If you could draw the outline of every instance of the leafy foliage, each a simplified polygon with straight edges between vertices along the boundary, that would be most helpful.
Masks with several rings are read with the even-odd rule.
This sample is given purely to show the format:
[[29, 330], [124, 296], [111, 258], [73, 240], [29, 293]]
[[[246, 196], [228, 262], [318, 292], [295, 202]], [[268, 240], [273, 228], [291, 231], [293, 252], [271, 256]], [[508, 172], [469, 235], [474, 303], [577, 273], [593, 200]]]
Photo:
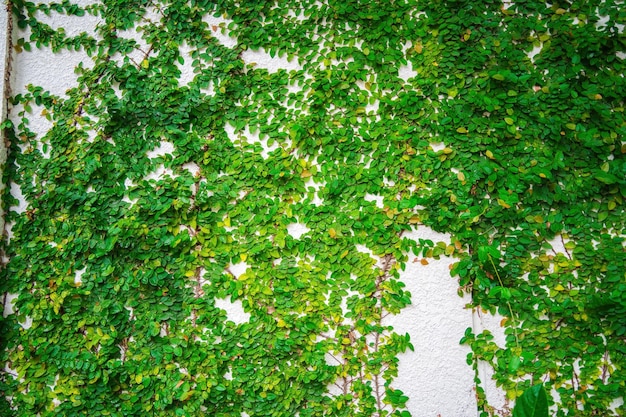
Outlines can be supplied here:
[[516, 402], [513, 412], [513, 417], [548, 417], [548, 408], [547, 395], [542, 384], [538, 384], [530, 388], [526, 389]]
[[[403, 1], [378, 2], [294, 0], [284, 5], [258, 1], [106, 0], [84, 7], [69, 2], [40, 4], [12, 1], [17, 26], [30, 34], [16, 42], [16, 49], [85, 50], [92, 61], [77, 67], [78, 83], [61, 98], [36, 85], [11, 100], [15, 115], [5, 179], [17, 185], [29, 204], [23, 212], [7, 192], [9, 238], [4, 247], [9, 260], [2, 273], [2, 292], [19, 294], [14, 313], [4, 319], [3, 359], [9, 366], [2, 385], [14, 415], [151, 415], [350, 416], [408, 416], [406, 395], [393, 387], [399, 354], [412, 346], [407, 336], [397, 334], [381, 320], [402, 310], [411, 300], [398, 275], [411, 253], [424, 257], [458, 256], [452, 273], [473, 297], [473, 308], [506, 315], [506, 346], [495, 345], [491, 334], [468, 331], [462, 341], [471, 347], [469, 365], [490, 364], [497, 382], [513, 400], [536, 381], [544, 381], [560, 416], [624, 415], [620, 402], [625, 386], [626, 291], [623, 206], [626, 189], [624, 94], [624, 8], [614, 1], [533, 2]], [[70, 36], [36, 18], [42, 14], [98, 15], [97, 35]], [[299, 69], [270, 71], [244, 60], [244, 52], [259, 49], [298, 63]], [[404, 236], [420, 224], [451, 235], [451, 242], [415, 241]], [[240, 301], [250, 320], [236, 324], [215, 301]], [[40, 137], [28, 127], [37, 110], [53, 127]], [[478, 405], [484, 415], [494, 415], [477, 376]], [[181, 67], [190, 64], [195, 75], [189, 83], [180, 83]], [[225, 34], [237, 39], [233, 48], [219, 41]], [[300, 237], [290, 233], [298, 222], [307, 228]], [[400, 68], [414, 71], [414, 77], [401, 77]], [[226, 18], [219, 24], [207, 23], [210, 16]], [[371, 196], [382, 196], [382, 208]]]

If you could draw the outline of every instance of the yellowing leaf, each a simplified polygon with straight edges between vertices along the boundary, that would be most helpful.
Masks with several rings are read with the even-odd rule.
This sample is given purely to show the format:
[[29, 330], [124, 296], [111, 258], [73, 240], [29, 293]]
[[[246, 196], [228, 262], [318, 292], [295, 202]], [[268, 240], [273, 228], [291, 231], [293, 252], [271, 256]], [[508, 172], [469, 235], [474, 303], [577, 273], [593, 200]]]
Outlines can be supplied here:
[[240, 257], [241, 261], [245, 262], [247, 259], [248, 255], [246, 253], [242, 253], [241, 255], [240, 253]]
[[149, 66], [149, 61], [146, 59], [144, 59], [141, 64], [142, 68], [147, 69]]
[[459, 172], [457, 175], [458, 180], [461, 181], [465, 181], [466, 178], [463, 172]]
[[610, 166], [608, 162], [604, 162], [601, 166], [601, 170], [604, 172], [608, 172], [610, 168]]
[[456, 129], [457, 132], [463, 134], [469, 133], [468, 132], [468, 130], [464, 127], [460, 127]]
[[186, 392], [180, 397], [181, 402], [182, 401], [187, 401], [195, 392], [195, 390], [190, 390]]
[[312, 176], [310, 175], [312, 175], [310, 171], [306, 170], [305, 170], [300, 174], [301, 178], [307, 178]]
[[497, 201], [499, 205], [503, 207], [508, 209], [508, 208], [512, 207], [504, 201], [505, 200], [499, 199]]
[[336, 230], [334, 228], [330, 228], [328, 232], [331, 238], [336, 238], [337, 234]]
[[563, 291], [565, 288], [564, 289], [563, 285], [559, 284], [557, 284], [554, 289], [557, 291]]
[[423, 46], [421, 42], [419, 42], [415, 44], [414, 47], [415, 52], [418, 52], [416, 53], [421, 54], [423, 51]]
[[565, 126], [569, 129], [571, 130], [575, 130], [577, 126], [575, 123], [567, 123]]
[[494, 153], [493, 155], [492, 151], [488, 150], [485, 153], [485, 155], [490, 159], [494, 159]]

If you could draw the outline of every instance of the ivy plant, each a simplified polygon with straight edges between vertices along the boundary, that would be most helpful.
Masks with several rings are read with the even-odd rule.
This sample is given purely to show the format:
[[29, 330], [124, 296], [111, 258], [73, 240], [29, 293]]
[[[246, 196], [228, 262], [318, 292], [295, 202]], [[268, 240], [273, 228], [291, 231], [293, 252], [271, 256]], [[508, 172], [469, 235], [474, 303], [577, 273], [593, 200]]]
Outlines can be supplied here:
[[[495, 344], [492, 333], [468, 330], [461, 340], [472, 349], [467, 361], [476, 371], [477, 404], [482, 417], [505, 413], [488, 403], [477, 366], [487, 362], [497, 384], [512, 401], [541, 381], [558, 416], [624, 416], [623, 394], [626, 383], [626, 261], [624, 241], [625, 156], [624, 75], [626, 13], [619, 1], [444, 1], [408, 0], [384, 2], [347, 0], [265, 2], [254, 0], [102, 0], [91, 3], [10, 1], [9, 5], [20, 36], [13, 44], [19, 53], [36, 53], [36, 49], [84, 51], [90, 59], [76, 68], [77, 83], [60, 97], [35, 84], [11, 98], [13, 118], [3, 124], [10, 149], [3, 180], [18, 187], [28, 204], [23, 211], [8, 187], [3, 196], [7, 225], [0, 293], [17, 294], [12, 313], [2, 320], [2, 415], [219, 416], [409, 416], [406, 395], [394, 386], [399, 354], [412, 348], [409, 337], [384, 324], [384, 316], [400, 313], [412, 300], [399, 276], [410, 257], [457, 257], [450, 274], [459, 281], [459, 291], [470, 293], [475, 314], [502, 314], [507, 344]], [[93, 34], [70, 35], [45, 23], [45, 15], [94, 16], [100, 21]], [[243, 58], [250, 49], [292, 61], [298, 69], [270, 71]], [[407, 237], [419, 225], [449, 234], [451, 241], [437, 242]], [[250, 320], [235, 323], [217, 301], [240, 303]], [[52, 127], [44, 134], [36, 135], [28, 123], [35, 117], [47, 117]], [[180, 82], [184, 66], [193, 68], [193, 79]], [[223, 35], [237, 40], [233, 47], [221, 42]]]

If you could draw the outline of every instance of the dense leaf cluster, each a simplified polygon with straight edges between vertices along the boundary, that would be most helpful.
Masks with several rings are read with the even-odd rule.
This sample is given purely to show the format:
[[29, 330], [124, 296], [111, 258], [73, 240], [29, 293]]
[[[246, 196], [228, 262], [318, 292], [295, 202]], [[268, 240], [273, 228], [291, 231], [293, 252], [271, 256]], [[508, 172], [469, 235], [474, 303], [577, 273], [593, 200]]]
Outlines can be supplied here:
[[[407, 336], [397, 334], [382, 320], [411, 303], [398, 274], [410, 257], [458, 256], [452, 271], [462, 290], [472, 292], [474, 309], [506, 315], [507, 346], [496, 346], [490, 333], [475, 334], [469, 328], [462, 342], [471, 346], [470, 365], [488, 362], [499, 385], [514, 399], [536, 382], [544, 382], [559, 416], [624, 415], [621, 399], [626, 385], [626, 291], [624, 235], [626, 184], [624, 93], [625, 11], [617, 1], [535, 2], [295, 0], [279, 3], [258, 1], [105, 0], [83, 7], [68, 2], [39, 4], [13, 0], [14, 19], [23, 32], [15, 48], [84, 49], [92, 59], [77, 68], [77, 85], [60, 98], [35, 85], [13, 99], [13, 127], [5, 123], [12, 143], [4, 180], [18, 186], [28, 203], [25, 211], [5, 192], [10, 238], [4, 246], [8, 261], [2, 272], [1, 292], [19, 294], [12, 314], [3, 319], [2, 359], [8, 365], [2, 381], [5, 415], [218, 416], [408, 416], [405, 394], [393, 387], [399, 353], [412, 347]], [[41, 14], [88, 15], [100, 17], [95, 37], [84, 34], [72, 37], [45, 24]], [[270, 71], [243, 59], [247, 50], [260, 50], [299, 63], [299, 69]], [[405, 236], [420, 224], [451, 235], [451, 242], [414, 241]], [[235, 324], [216, 300], [240, 301], [250, 320]], [[53, 125], [43, 137], [30, 130], [28, 121], [41, 112]], [[487, 402], [477, 376], [478, 405], [484, 416], [498, 413]], [[181, 83], [181, 68], [192, 67], [194, 79]], [[237, 39], [233, 48], [219, 40], [225, 34]]]

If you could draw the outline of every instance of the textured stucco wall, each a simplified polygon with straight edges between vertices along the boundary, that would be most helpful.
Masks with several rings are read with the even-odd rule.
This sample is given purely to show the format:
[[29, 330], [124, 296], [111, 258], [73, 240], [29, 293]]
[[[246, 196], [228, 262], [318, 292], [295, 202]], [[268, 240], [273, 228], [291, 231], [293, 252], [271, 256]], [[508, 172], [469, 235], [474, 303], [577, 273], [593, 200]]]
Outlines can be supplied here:
[[[414, 417], [468, 417], [477, 415], [472, 371], [465, 361], [469, 349], [458, 344], [467, 327], [474, 326], [476, 331], [481, 331], [485, 326], [497, 330], [499, 320], [483, 315], [473, 315], [471, 311], [463, 307], [470, 301], [457, 295], [457, 281], [449, 276], [450, 259], [433, 260], [427, 265], [422, 265], [417, 258], [410, 258], [402, 278], [412, 295], [412, 304], [399, 315], [386, 318], [386, 324], [392, 325], [400, 334], [408, 332], [416, 351], [404, 354], [400, 359], [400, 370], [395, 386], [403, 390], [410, 398], [408, 407]], [[24, 92], [27, 84], [41, 85], [53, 94], [63, 96], [67, 89], [75, 85], [76, 79], [73, 68], [81, 62], [87, 67], [91, 65], [91, 59], [82, 51], [53, 53], [48, 49], [34, 49], [30, 52], [21, 52], [13, 57], [11, 76], [10, 80], [13, 94]], [[84, 31], [90, 33], [99, 21], [91, 15], [79, 18], [53, 14], [51, 18], [43, 16], [53, 28], [63, 27], [68, 35], [77, 34]], [[243, 59], [274, 71], [280, 68], [297, 69], [298, 65], [279, 58], [274, 59], [262, 51], [249, 51], [243, 54]], [[40, 109], [33, 107], [30, 129], [42, 136], [51, 126], [50, 122], [40, 116]], [[230, 319], [236, 322], [248, 320], [240, 305], [224, 301], [217, 305], [227, 311]], [[448, 237], [421, 226], [408, 237], [448, 241]], [[18, 184], [11, 184], [12, 194], [22, 202], [11, 210], [22, 211], [28, 207], [21, 195]], [[489, 388], [488, 395], [496, 405], [502, 404], [502, 396], [497, 390]], [[4, 9], [0, 15], [0, 36], [5, 36], [6, 14]], [[193, 77], [190, 68], [183, 68], [182, 84]], [[222, 44], [233, 47], [235, 40], [219, 34]], [[15, 32], [13, 39], [27, 37], [29, 33]], [[207, 21], [218, 23], [219, 19], [207, 16]], [[167, 152], [166, 144], [154, 152]], [[4, 38], [0, 38], [0, 48], [4, 52]], [[11, 312], [10, 306], [6, 306], [5, 312]], [[12, 118], [17, 114], [13, 108]], [[10, 224], [7, 231], [10, 237]], [[1, 66], [5, 59], [0, 59]]]

